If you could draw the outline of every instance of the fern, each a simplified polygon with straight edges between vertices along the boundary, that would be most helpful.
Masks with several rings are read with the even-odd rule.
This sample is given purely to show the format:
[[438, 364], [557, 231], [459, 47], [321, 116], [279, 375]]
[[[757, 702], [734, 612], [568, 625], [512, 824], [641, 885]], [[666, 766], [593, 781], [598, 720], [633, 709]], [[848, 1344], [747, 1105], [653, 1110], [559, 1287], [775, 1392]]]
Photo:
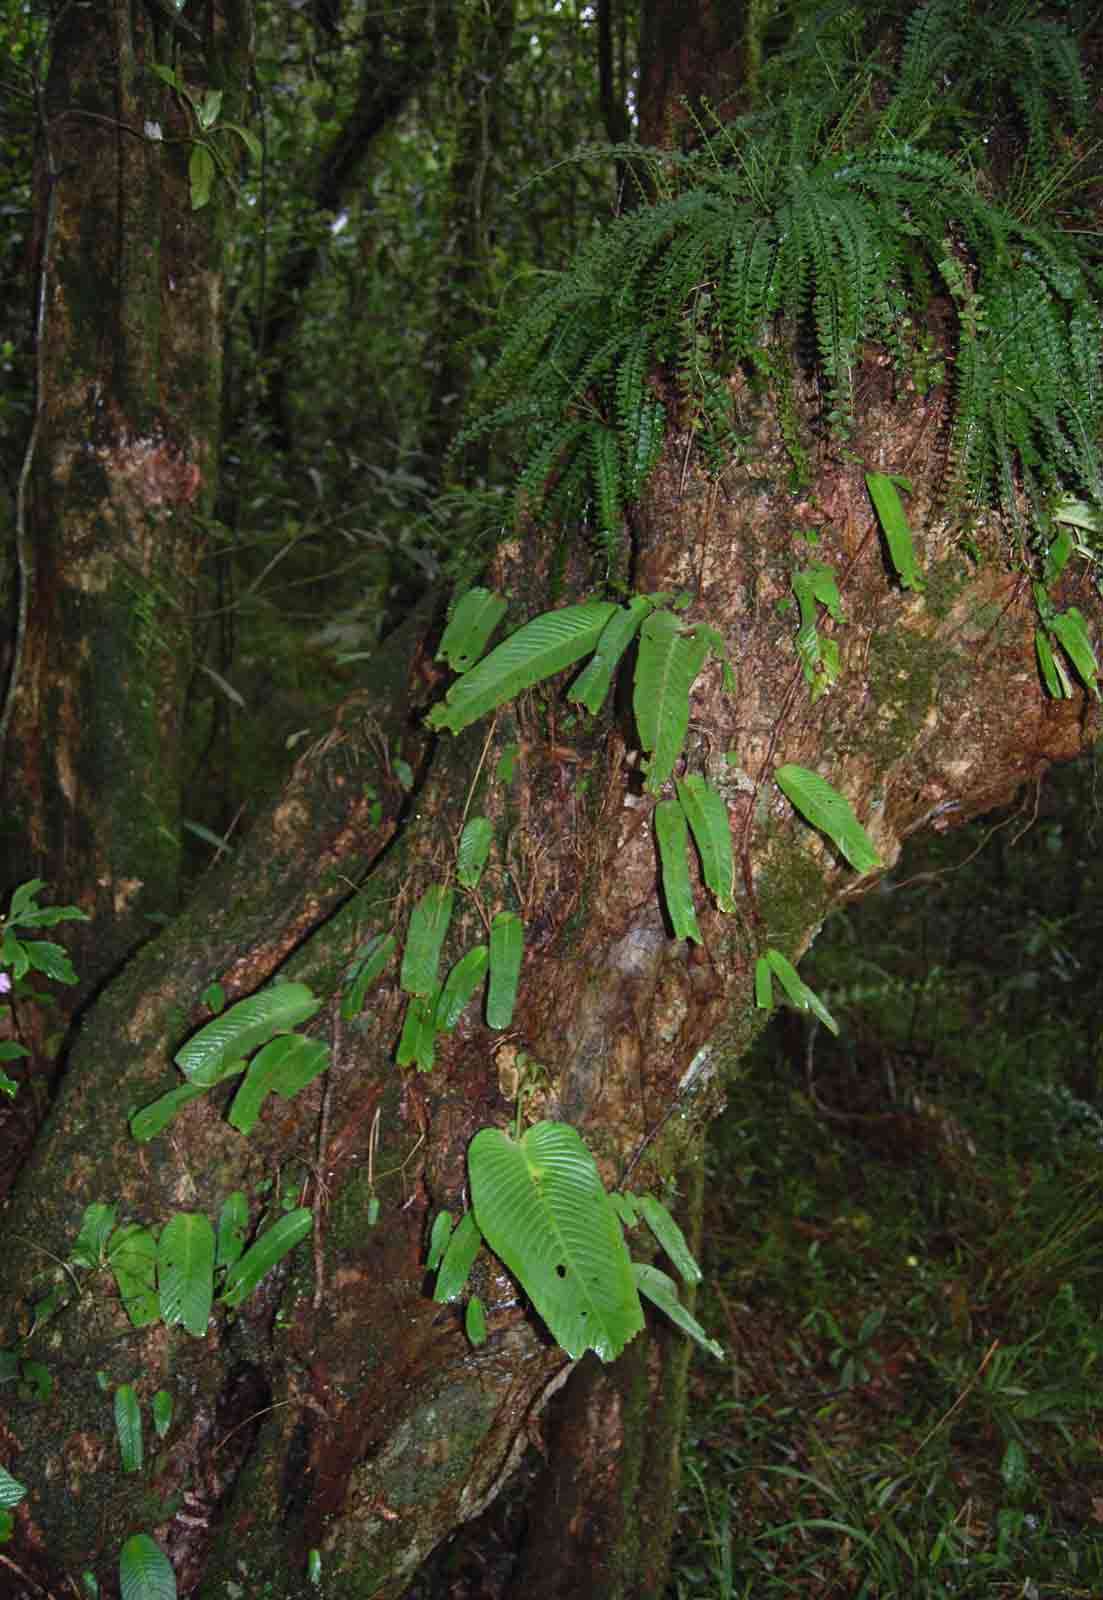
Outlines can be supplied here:
[[[1031, 173], [1053, 157], [1057, 136], [1084, 124], [1089, 102], [1073, 39], [1056, 24], [1021, 11], [1009, 18], [958, 0], [927, 0], [895, 38], [851, 6], [828, 11], [762, 71], [766, 97], [753, 116], [699, 131], [700, 148], [664, 163], [664, 198], [616, 220], [586, 245], [567, 272], [521, 311], [477, 399], [478, 413], [459, 441], [503, 429], [519, 440], [524, 457], [515, 492], [518, 513], [585, 520], [611, 558], [626, 510], [642, 493], [658, 458], [666, 413], [652, 379], [660, 369], [673, 376], [683, 424], [708, 469], [719, 473], [739, 451], [727, 374], [740, 364], [768, 380], [795, 461], [800, 442], [787, 349], [810, 332], [821, 379], [821, 419], [843, 438], [854, 422], [853, 373], [871, 344], [879, 344], [905, 372], [914, 356], [907, 328], [921, 328], [931, 295], [948, 297], [956, 324], [947, 349], [953, 404], [948, 450], [951, 497], [999, 506], [1021, 526], [1024, 505], [1042, 518], [1056, 491], [1103, 499], [1100, 280], [1089, 255], [1091, 233], [1067, 234], [1041, 218], [1055, 209], [1055, 182], [1028, 203], [1006, 149], [1014, 130]], [[989, 141], [998, 132], [1002, 155], [990, 159]]]

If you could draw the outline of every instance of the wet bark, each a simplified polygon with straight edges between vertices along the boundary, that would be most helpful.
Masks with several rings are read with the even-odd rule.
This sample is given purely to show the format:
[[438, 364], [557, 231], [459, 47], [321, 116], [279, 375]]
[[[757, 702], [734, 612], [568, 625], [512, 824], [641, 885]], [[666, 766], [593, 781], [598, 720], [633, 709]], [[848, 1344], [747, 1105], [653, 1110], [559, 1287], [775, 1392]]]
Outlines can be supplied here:
[[[862, 420], [844, 453], [809, 435], [810, 489], [793, 492], [787, 450], [763, 401], [732, 380], [745, 449], [719, 479], [695, 471], [689, 437], [673, 429], [653, 490], [634, 521], [634, 585], [691, 594], [688, 616], [722, 631], [739, 679], [731, 695], [711, 668], [695, 684], [685, 770], [706, 772], [726, 793], [738, 861], [736, 915], [700, 909], [703, 947], [673, 941], [658, 894], [650, 815], [627, 720], [615, 709], [592, 725], [571, 718], [555, 689], [530, 693], [458, 739], [428, 737], [420, 716], [443, 685], [429, 629], [417, 622], [382, 650], [375, 690], [348, 702], [333, 735], [302, 757], [288, 790], [230, 868], [108, 990], [83, 1027], [61, 1097], [10, 1212], [13, 1264], [0, 1344], [18, 1340], [56, 1376], [52, 1401], [11, 1407], [4, 1441], [9, 1469], [31, 1489], [17, 1516], [15, 1560], [46, 1582], [93, 1565], [108, 1594], [118, 1544], [138, 1526], [153, 1532], [175, 1560], [183, 1591], [222, 1597], [229, 1582], [276, 1597], [301, 1595], [308, 1551], [320, 1549], [327, 1581], [344, 1596], [398, 1597], [435, 1544], [490, 1504], [533, 1438], [566, 1365], [492, 1259], [476, 1267], [491, 1338], [472, 1351], [455, 1308], [434, 1305], [424, 1278], [425, 1226], [438, 1207], [462, 1207], [467, 1143], [480, 1125], [508, 1123], [511, 1053], [521, 1048], [548, 1070], [533, 1116], [560, 1116], [580, 1127], [610, 1183], [691, 1192], [702, 1129], [722, 1101], [722, 1073], [762, 1022], [753, 1005], [752, 962], [768, 943], [798, 958], [832, 907], [868, 888], [784, 802], [771, 773], [790, 760], [818, 770], [848, 796], [888, 867], [916, 828], [949, 825], [1001, 803], [1049, 761], [1073, 757], [1099, 730], [1094, 700], [1047, 701], [1037, 679], [1029, 588], [1006, 564], [999, 529], [972, 525], [968, 554], [958, 525], [938, 509], [943, 396], [920, 398], [874, 362], [861, 374]], [[643, 1340], [611, 1375], [584, 1366], [546, 1427], [550, 1477], [512, 1593], [556, 1593], [549, 1566], [582, 1558], [616, 1599], [660, 1593], [663, 1552], [652, 1486], [672, 1482], [678, 1374], [665, 1366], [671, 1408], [647, 1424], [657, 1355]], [[315, 1237], [233, 1317], [218, 1309], [202, 1341], [163, 1327], [132, 1330], [106, 1273], [82, 1280], [82, 1298], [33, 1335], [31, 1305], [54, 1283], [87, 1203], [112, 1198], [123, 1217], [154, 1224], [181, 1208], [214, 1216], [232, 1188], [249, 1193], [253, 1216], [295, 1199], [315, 1208]], [[496, 842], [482, 900], [464, 899], [448, 939], [448, 961], [482, 937], [485, 917], [509, 907], [524, 917], [527, 954], [514, 1026], [503, 1039], [470, 1008], [425, 1075], [394, 1067], [403, 1003], [392, 971], [351, 1024], [336, 1014], [344, 968], [367, 935], [403, 925], [415, 897], [446, 874], [465, 805], [492, 818]], [[125, 1115], [173, 1084], [170, 1052], [205, 1015], [197, 996], [216, 978], [234, 999], [278, 973], [310, 980], [328, 1006], [310, 1027], [333, 1042], [333, 1069], [242, 1139], [221, 1119], [220, 1090], [187, 1107], [163, 1137], [136, 1147]], [[791, 574], [808, 559], [793, 529], [816, 530], [815, 556], [837, 572], [846, 622], [830, 623], [843, 663], [839, 682], [813, 704], [795, 652]], [[136, 1385], [144, 1405], [159, 1386], [176, 1394], [178, 1421], [144, 1483], [120, 1473], [100, 1373]], [[862, 466], [909, 474], [916, 488], [908, 509], [928, 583], [923, 596], [895, 585], [866, 494]], [[548, 603], [554, 556], [534, 535], [502, 547], [493, 576], [519, 622]], [[1100, 601], [1074, 574], [1060, 604], [1076, 603], [1098, 628]], [[586, 586], [578, 551], [558, 591], [566, 599]], [[416, 774], [409, 796], [395, 778], [399, 756]]]

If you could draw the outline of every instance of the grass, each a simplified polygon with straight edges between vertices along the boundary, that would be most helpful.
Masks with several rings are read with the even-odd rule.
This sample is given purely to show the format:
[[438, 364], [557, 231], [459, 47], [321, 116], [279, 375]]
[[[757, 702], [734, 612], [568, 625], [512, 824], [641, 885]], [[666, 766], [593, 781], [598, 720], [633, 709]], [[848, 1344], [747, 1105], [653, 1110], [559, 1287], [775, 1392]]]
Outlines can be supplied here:
[[1099, 1093], [1099, 874], [1083, 836], [1092, 816], [1080, 797], [994, 865], [991, 854], [952, 874], [946, 862], [969, 855], [968, 839], [936, 840], [896, 875], [924, 874], [919, 894], [902, 888], [829, 925], [802, 973], [845, 1024], [841, 1042], [805, 1034], [803, 1019], [782, 1019], [742, 1068], [712, 1141], [702, 1318], [730, 1351], [730, 1366], [696, 1366], [680, 1526], [669, 1600], [733, 1597], [1100, 1597], [1103, 1593], [1103, 1118]]

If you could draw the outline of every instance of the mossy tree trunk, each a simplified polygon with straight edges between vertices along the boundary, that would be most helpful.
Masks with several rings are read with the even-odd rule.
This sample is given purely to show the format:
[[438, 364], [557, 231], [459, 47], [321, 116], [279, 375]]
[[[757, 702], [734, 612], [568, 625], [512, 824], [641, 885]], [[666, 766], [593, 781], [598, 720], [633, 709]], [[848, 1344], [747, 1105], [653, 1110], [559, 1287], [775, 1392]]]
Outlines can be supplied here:
[[[770, 779], [783, 761], [816, 768], [848, 796], [888, 865], [915, 828], [954, 823], [1007, 799], [1048, 761], [1074, 756], [1096, 732], [1094, 701], [1047, 701], [1036, 677], [1030, 594], [975, 525], [966, 556], [957, 526], [938, 512], [940, 397], [893, 393], [881, 367], [861, 374], [864, 411], [844, 456], [808, 437], [816, 501], [790, 494], [786, 449], [761, 398], [732, 385], [755, 454], [716, 480], [687, 469], [690, 441], [674, 427], [653, 490], [634, 523], [634, 585], [692, 594], [688, 616], [722, 631], [739, 677], [734, 696], [707, 670], [695, 685], [686, 765], [725, 785], [739, 862], [737, 914], [702, 911], [703, 947], [672, 940], [658, 892], [649, 811], [624, 718], [572, 723], [557, 693], [531, 693], [458, 739], [428, 737], [420, 715], [443, 686], [426, 617], [383, 650], [373, 691], [350, 699], [333, 734], [302, 757], [288, 789], [227, 870], [109, 987], [82, 1028], [57, 1107], [16, 1194], [6, 1232], [16, 1242], [0, 1343], [24, 1337], [91, 1200], [113, 1200], [120, 1216], [153, 1224], [182, 1209], [216, 1216], [230, 1190], [245, 1189], [255, 1218], [297, 1199], [315, 1208], [315, 1238], [233, 1316], [217, 1309], [203, 1340], [175, 1328], [131, 1329], [107, 1274], [81, 1276], [81, 1296], [24, 1346], [54, 1373], [52, 1400], [11, 1407], [4, 1444], [9, 1469], [28, 1485], [12, 1559], [47, 1582], [92, 1565], [106, 1585], [122, 1538], [146, 1527], [172, 1555], [185, 1590], [301, 1596], [308, 1551], [320, 1549], [327, 1579], [342, 1596], [399, 1596], [433, 1546], [493, 1500], [531, 1437], [549, 1447], [548, 1479], [517, 1569], [516, 1594], [659, 1595], [665, 1544], [655, 1502], [674, 1480], [678, 1377], [643, 1342], [613, 1374], [583, 1368], [542, 1416], [566, 1365], [490, 1259], [477, 1266], [491, 1337], [473, 1352], [457, 1310], [431, 1301], [423, 1274], [426, 1224], [438, 1207], [462, 1207], [467, 1143], [478, 1127], [509, 1120], [509, 1071], [520, 1048], [547, 1070], [534, 1114], [566, 1117], [583, 1131], [609, 1180], [692, 1191], [701, 1131], [722, 1099], [714, 1069], [738, 1054], [760, 1023], [752, 999], [752, 960], [767, 942], [798, 958], [831, 907], [866, 887], [794, 813]], [[403, 925], [415, 897], [448, 874], [459, 819], [469, 801], [495, 823], [495, 847], [482, 898], [462, 900], [448, 940], [448, 961], [483, 936], [484, 917], [505, 906], [523, 915], [528, 947], [517, 1014], [507, 1037], [489, 1031], [472, 1005], [428, 1074], [394, 1067], [403, 1003], [392, 967], [354, 1023], [338, 1016], [342, 974], [366, 935]], [[205, 1015], [198, 996], [217, 978], [233, 1000], [278, 973], [308, 979], [328, 1003], [310, 1027], [333, 1044], [332, 1071], [241, 1138], [223, 1121], [220, 1090], [188, 1106], [163, 1137], [135, 1146], [125, 1117], [175, 1082], [169, 1053]], [[818, 556], [838, 573], [846, 623], [833, 624], [843, 671], [814, 705], [796, 656], [790, 599], [792, 528], [816, 526]], [[909, 506], [929, 581], [922, 597], [894, 586], [857, 462], [908, 473], [916, 489]], [[101, 1374], [176, 1398], [174, 1429], [144, 1479], [121, 1474]], [[536, 533], [501, 550], [492, 579], [513, 598], [514, 623], [549, 603], [554, 555]], [[1099, 624], [1099, 598], [1073, 584], [1059, 597]], [[564, 599], [585, 589], [582, 555], [561, 580]], [[646, 1377], [663, 1382], [671, 1410], [653, 1409]], [[396, 781], [401, 759], [414, 772], [412, 796]]]
[[[180, 709], [190, 666], [189, 634], [218, 459], [223, 306], [223, 217], [229, 185], [217, 178], [208, 206], [193, 210], [187, 169], [196, 125], [179, 96], [151, 70], [155, 62], [172, 67], [198, 102], [211, 88], [223, 91], [220, 119], [240, 119], [251, 48], [251, 0], [220, 0], [205, 11], [204, 37], [157, 19], [175, 11], [107, 0], [98, 5], [61, 7], [52, 38], [38, 170], [40, 303], [38, 408], [21, 556], [22, 594], [9, 597], [11, 615], [26, 611], [18, 639], [4, 759], [6, 826], [0, 851], [0, 885], [40, 875], [55, 899], [78, 902], [93, 921], [72, 926], [69, 943], [82, 984], [68, 1002], [80, 1003], [151, 929], [150, 919], [177, 909], [181, 792]], [[212, 134], [233, 171], [243, 152], [236, 135]]]

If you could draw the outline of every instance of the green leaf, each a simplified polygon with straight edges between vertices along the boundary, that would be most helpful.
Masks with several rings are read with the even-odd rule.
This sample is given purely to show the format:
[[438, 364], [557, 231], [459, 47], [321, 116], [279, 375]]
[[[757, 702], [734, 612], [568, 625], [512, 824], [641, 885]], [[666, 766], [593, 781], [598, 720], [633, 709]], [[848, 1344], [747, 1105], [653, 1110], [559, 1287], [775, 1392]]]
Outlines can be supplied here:
[[660, 857], [664, 896], [675, 939], [691, 939], [698, 943], [703, 943], [696, 917], [687, 861], [688, 831], [685, 815], [678, 800], [663, 800], [655, 807], [654, 822]]
[[312, 1547], [308, 1553], [307, 1566], [307, 1576], [312, 1585], [316, 1587], [321, 1585], [323, 1568], [320, 1550]]
[[196, 108], [197, 119], [202, 130], [209, 131], [217, 121], [223, 97], [223, 90], [208, 89]]
[[456, 733], [533, 685], [574, 664], [595, 646], [605, 624], [616, 609], [612, 603], [593, 601], [545, 613], [522, 626], [451, 687], [445, 701], [428, 713], [428, 726]]
[[263, 157], [263, 150], [260, 142], [256, 135], [246, 128], [233, 121], [224, 121], [221, 130], [234, 133], [241, 139], [255, 164], [261, 165]]
[[14, 1080], [4, 1071], [0, 1069], [0, 1093], [6, 1094], [9, 1098], [13, 1098], [18, 1094], [19, 1084]]
[[832, 1033], [838, 1035], [839, 1026], [826, 1007], [812, 989], [801, 980], [795, 966], [779, 951], [772, 948], [767, 950], [765, 958], [771, 970], [779, 979], [791, 1003], [799, 1010], [812, 1012]]
[[230, 1307], [239, 1306], [253, 1291], [268, 1272], [310, 1233], [312, 1225], [312, 1212], [306, 1208], [298, 1208], [289, 1212], [261, 1235], [228, 1273], [220, 1301]]
[[755, 995], [757, 1008], [768, 1010], [773, 1009], [772, 973], [769, 963], [764, 956], [759, 956], [755, 964]]
[[436, 991], [441, 950], [452, 915], [455, 890], [436, 883], [428, 888], [415, 906], [410, 916], [400, 978], [401, 987], [409, 994], [424, 997]]
[[431, 1071], [435, 1061], [435, 1045], [437, 998], [413, 995], [409, 999], [395, 1060], [399, 1066], [416, 1065], [420, 1071]]
[[469, 1147], [470, 1190], [476, 1220], [489, 1245], [519, 1281], [554, 1338], [573, 1359], [591, 1348], [604, 1361], [613, 1360], [644, 1324], [620, 1223], [591, 1155], [575, 1129], [564, 1123], [542, 1122], [530, 1127], [518, 1144], [497, 1128], [482, 1128]]
[[503, 750], [495, 770], [496, 781], [508, 786], [513, 780], [516, 764], [520, 754], [520, 746], [515, 743], [509, 743]]
[[1091, 642], [1086, 621], [1077, 607], [1069, 607], [1065, 612], [1053, 614], [1049, 624], [1051, 632], [1059, 641], [1088, 690], [1099, 699], [1098, 664]]
[[47, 941], [28, 941], [23, 944], [25, 955], [30, 966], [55, 981], [70, 985], [77, 983], [77, 976], [67, 953], [60, 945]]
[[42, 908], [33, 905], [38, 893], [45, 885], [45, 880], [33, 878], [17, 886], [12, 893], [6, 920], [9, 925], [24, 920], [24, 914], [29, 911], [37, 911]]
[[460, 598], [446, 627], [436, 656], [437, 660], [445, 660], [454, 671], [461, 673], [468, 671], [481, 656], [491, 636], [506, 612], [507, 602], [504, 597], [485, 588], [476, 587], [469, 590]]
[[235, 1096], [228, 1115], [229, 1124], [246, 1136], [253, 1131], [266, 1095], [273, 1092], [289, 1100], [329, 1066], [329, 1046], [323, 1041], [292, 1033], [273, 1040], [255, 1055]]
[[209, 147], [197, 142], [192, 147], [189, 159], [189, 179], [192, 210], [202, 209], [209, 201], [216, 169]]
[[687, 1284], [700, 1283], [703, 1275], [690, 1250], [682, 1230], [668, 1209], [652, 1195], [646, 1194], [633, 1197], [643, 1217], [666, 1255]]
[[230, 1268], [239, 1260], [243, 1251], [249, 1224], [249, 1211], [248, 1200], [244, 1191], [239, 1190], [231, 1193], [223, 1203], [219, 1216], [216, 1245], [215, 1268]]
[[469, 951], [453, 966], [444, 983], [435, 1009], [435, 1028], [441, 1032], [451, 1033], [486, 973], [489, 956], [488, 945], [480, 944]]
[[635, 1228], [640, 1220], [635, 1198], [631, 1193], [617, 1192], [610, 1192], [609, 1199], [624, 1228]]
[[81, 1574], [82, 1587], [90, 1600], [99, 1600], [100, 1592], [99, 1583], [91, 1569], [85, 1569]]
[[699, 854], [704, 881], [722, 912], [731, 913], [735, 908], [732, 893], [734, 865], [728, 808], [722, 796], [701, 775], [691, 774], [683, 780], [676, 780], [676, 791]]
[[107, 1259], [118, 1288], [122, 1303], [133, 1326], [141, 1327], [150, 1325], [160, 1320], [160, 1304], [156, 1286], [157, 1242], [151, 1231], [137, 1223], [128, 1223], [119, 1228], [108, 1243]]
[[512, 912], [504, 911], [495, 915], [491, 925], [489, 956], [489, 980], [486, 1007], [487, 1024], [492, 1028], [504, 1028], [510, 1025], [515, 1005], [523, 953], [523, 925], [519, 916]]
[[468, 1210], [460, 1219], [449, 1239], [439, 1266], [433, 1299], [440, 1304], [456, 1300], [463, 1292], [482, 1241], [482, 1234], [473, 1212]]
[[1059, 501], [1054, 509], [1053, 515], [1056, 521], [1089, 531], [1103, 533], [1103, 511], [1073, 497], [1066, 496]]
[[346, 973], [341, 1003], [341, 1018], [345, 1021], [351, 1021], [360, 1014], [368, 990], [379, 978], [390, 960], [396, 947], [395, 936], [389, 932], [372, 937], [366, 944]]
[[898, 484], [906, 488], [910, 488], [906, 479], [879, 473], [866, 473], [866, 483], [876, 512], [885, 536], [891, 558], [902, 587], [922, 592], [924, 584], [917, 565], [912, 535], [897, 489]]
[[697, 1320], [681, 1302], [674, 1281], [659, 1269], [643, 1263], [633, 1262], [632, 1269], [637, 1290], [654, 1304], [673, 1322], [708, 1352], [719, 1359], [726, 1359], [724, 1348], [717, 1342], [710, 1338]]
[[452, 1232], [452, 1219], [450, 1211], [441, 1210], [435, 1217], [431, 1228], [427, 1264], [427, 1272], [436, 1271], [440, 1264]]
[[642, 624], [634, 681], [633, 709], [642, 748], [649, 757], [647, 789], [656, 793], [670, 777], [688, 730], [690, 691], [712, 643], [706, 631], [682, 634], [677, 618], [668, 611], [655, 611]]
[[[185, 1083], [174, 1088], [137, 1112], [131, 1117], [129, 1125], [132, 1136], [137, 1142], [147, 1142], [162, 1132], [171, 1122], [184, 1105], [207, 1092], [207, 1085]], [[238, 1071], [244, 1070], [246, 1063], [242, 1061], [235, 1064]]]
[[154, 1394], [152, 1402], [152, 1412], [155, 1430], [158, 1439], [164, 1439], [170, 1429], [174, 1410], [174, 1404], [172, 1396], [168, 1391], [161, 1389]]
[[225, 1008], [226, 994], [223, 985], [218, 982], [211, 982], [203, 992], [201, 996], [202, 1003], [213, 1013], [219, 1013]]
[[320, 1009], [322, 1003], [305, 984], [298, 982], [276, 983], [257, 994], [238, 1002], [202, 1028], [176, 1053], [175, 1062], [190, 1082], [207, 1088], [219, 1081], [235, 1058], [247, 1056], [277, 1034], [288, 1032], [304, 1023]]
[[486, 1314], [481, 1300], [477, 1295], [471, 1297], [467, 1304], [465, 1316], [465, 1332], [470, 1343], [477, 1348], [486, 1342], [487, 1334]]
[[1072, 698], [1072, 685], [1062, 661], [1054, 653], [1047, 631], [1041, 627], [1036, 627], [1035, 632], [1036, 651], [1041, 675], [1048, 693], [1055, 699]]
[[848, 800], [819, 775], [798, 765], [790, 764], [778, 768], [774, 773], [775, 781], [801, 815], [813, 826], [827, 835], [850, 864], [860, 873], [868, 873], [882, 864], [868, 835], [858, 822]]
[[158, 1280], [161, 1317], [167, 1326], [181, 1324], [197, 1339], [206, 1335], [212, 1300], [215, 1245], [214, 1231], [207, 1217], [197, 1213], [176, 1213], [162, 1230], [158, 1244]]
[[460, 885], [468, 890], [476, 888], [485, 866], [493, 837], [493, 828], [489, 819], [483, 816], [476, 816], [468, 820], [463, 829], [457, 851], [456, 876]]
[[143, 1445], [140, 1406], [132, 1385], [123, 1384], [116, 1389], [114, 1399], [114, 1414], [116, 1431], [124, 1473], [135, 1473], [140, 1471], [143, 1463]]
[[127, 1538], [120, 1551], [119, 1578], [122, 1600], [177, 1600], [177, 1586], [171, 1563], [151, 1537], [143, 1532]]
[[1045, 556], [1042, 581], [1043, 586], [1047, 589], [1058, 580], [1074, 549], [1074, 542], [1070, 534], [1063, 527], [1053, 540]]
[[100, 1264], [108, 1239], [115, 1227], [116, 1206], [104, 1203], [92, 1203], [84, 1211], [80, 1229], [69, 1255], [70, 1261], [85, 1268], [95, 1268]]
[[593, 657], [568, 691], [568, 701], [582, 704], [593, 716], [599, 712], [607, 696], [621, 658], [636, 636], [644, 620], [654, 608], [651, 597], [634, 596], [626, 607], [617, 607], [605, 625], [598, 640]]
[[0, 1507], [9, 1509], [19, 1504], [27, 1493], [26, 1487], [12, 1476], [4, 1467], [0, 1466]]

